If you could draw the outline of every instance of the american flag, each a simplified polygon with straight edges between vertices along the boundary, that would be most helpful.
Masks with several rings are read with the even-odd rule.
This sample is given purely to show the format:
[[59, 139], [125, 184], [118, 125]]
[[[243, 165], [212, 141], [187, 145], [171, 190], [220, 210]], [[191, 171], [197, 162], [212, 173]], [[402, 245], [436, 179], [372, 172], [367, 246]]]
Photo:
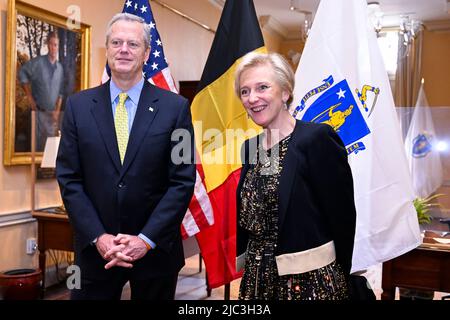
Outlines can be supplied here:
[[[136, 1], [126, 0], [122, 12], [133, 14], [143, 18], [146, 23], [150, 25], [150, 40], [151, 52], [148, 59], [143, 68], [143, 75], [147, 81], [159, 87], [173, 92], [178, 93], [173, 81], [167, 61], [165, 57], [162, 42], [158, 32], [151, 8], [148, 0], [138, 0]], [[201, 164], [197, 162], [196, 180], [194, 193], [182, 223], [181, 232], [183, 239], [194, 235], [214, 223], [214, 219], [213, 212], [210, 200], [203, 182], [204, 176]], [[110, 76], [110, 71], [108, 65], [106, 65], [102, 80], [103, 83], [109, 80]]]

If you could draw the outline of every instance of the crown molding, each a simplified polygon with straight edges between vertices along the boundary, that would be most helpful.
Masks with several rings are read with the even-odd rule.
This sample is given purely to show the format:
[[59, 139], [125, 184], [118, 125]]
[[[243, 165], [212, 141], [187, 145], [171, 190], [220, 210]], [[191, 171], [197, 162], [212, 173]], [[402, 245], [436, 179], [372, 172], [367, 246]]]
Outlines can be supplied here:
[[436, 21], [426, 21], [423, 23], [428, 31], [448, 32], [450, 32], [450, 20], [438, 20]]

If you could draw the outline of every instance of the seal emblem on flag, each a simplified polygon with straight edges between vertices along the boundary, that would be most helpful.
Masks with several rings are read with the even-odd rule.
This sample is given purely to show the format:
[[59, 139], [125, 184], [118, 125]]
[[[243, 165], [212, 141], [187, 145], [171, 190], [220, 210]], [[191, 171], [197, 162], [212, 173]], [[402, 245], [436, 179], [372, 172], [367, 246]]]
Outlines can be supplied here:
[[412, 154], [414, 158], [420, 158], [425, 157], [428, 153], [432, 151], [431, 137], [432, 136], [426, 133], [419, 133], [415, 139], [414, 137], [413, 143]]
[[[346, 79], [344, 79], [333, 86], [329, 87], [311, 104], [302, 117], [302, 121], [321, 123], [325, 123], [331, 126], [339, 135], [346, 146], [348, 154], [353, 152], [357, 153], [361, 150], [365, 150], [364, 144], [359, 140], [371, 133], [364, 117], [361, 112], [356, 100], [354, 97]], [[333, 79], [331, 76], [326, 79]]]

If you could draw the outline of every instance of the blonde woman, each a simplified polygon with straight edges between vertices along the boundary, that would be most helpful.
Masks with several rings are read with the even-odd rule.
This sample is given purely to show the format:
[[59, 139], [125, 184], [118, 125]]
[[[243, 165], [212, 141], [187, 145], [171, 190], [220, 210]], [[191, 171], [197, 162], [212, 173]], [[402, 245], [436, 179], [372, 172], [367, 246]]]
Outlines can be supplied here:
[[245, 142], [242, 148], [243, 165], [237, 192], [237, 261], [238, 271], [243, 265], [244, 271], [240, 287], [239, 299], [316, 300], [335, 300], [348, 299], [348, 277], [350, 272], [355, 230], [356, 215], [354, 202], [352, 174], [347, 159], [346, 149], [338, 135], [329, 125], [310, 123], [294, 120], [288, 109], [293, 97], [294, 73], [284, 58], [277, 54], [248, 53], [237, 68], [235, 80], [236, 93], [251, 119], [264, 129], [262, 134]]

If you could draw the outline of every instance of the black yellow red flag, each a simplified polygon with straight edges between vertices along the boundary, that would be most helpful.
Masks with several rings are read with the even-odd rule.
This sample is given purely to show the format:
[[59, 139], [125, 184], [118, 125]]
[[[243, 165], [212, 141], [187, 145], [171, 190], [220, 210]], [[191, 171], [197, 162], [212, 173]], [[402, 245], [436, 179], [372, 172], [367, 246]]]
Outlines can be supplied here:
[[239, 178], [241, 166], [239, 151], [243, 140], [259, 133], [261, 129], [254, 124], [248, 117], [240, 101], [234, 93], [234, 78], [235, 70], [240, 58], [247, 53], [254, 51], [266, 51], [254, 6], [253, 0], [227, 0], [224, 7], [213, 43], [199, 85], [198, 92], [193, 101], [191, 108], [196, 137], [196, 148], [199, 153], [203, 168], [206, 188], [211, 201], [214, 214], [214, 224], [202, 230], [196, 235], [202, 255], [204, 259], [210, 287], [214, 288], [229, 283], [240, 276], [236, 271], [235, 264], [236, 244], [236, 189]]

